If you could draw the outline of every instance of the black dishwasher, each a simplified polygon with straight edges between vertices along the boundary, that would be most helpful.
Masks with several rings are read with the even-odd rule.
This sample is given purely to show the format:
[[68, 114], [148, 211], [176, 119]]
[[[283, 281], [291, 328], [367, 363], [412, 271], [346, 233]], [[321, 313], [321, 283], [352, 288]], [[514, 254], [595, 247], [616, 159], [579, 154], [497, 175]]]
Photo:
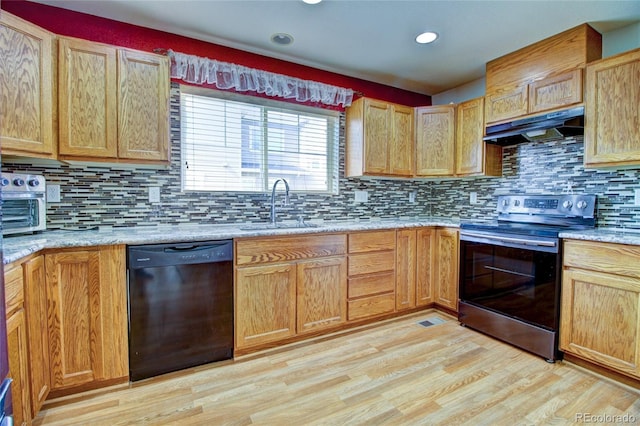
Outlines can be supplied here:
[[190, 243], [128, 246], [127, 263], [130, 379], [134, 381], [190, 367], [233, 357], [233, 241], [227, 240]]

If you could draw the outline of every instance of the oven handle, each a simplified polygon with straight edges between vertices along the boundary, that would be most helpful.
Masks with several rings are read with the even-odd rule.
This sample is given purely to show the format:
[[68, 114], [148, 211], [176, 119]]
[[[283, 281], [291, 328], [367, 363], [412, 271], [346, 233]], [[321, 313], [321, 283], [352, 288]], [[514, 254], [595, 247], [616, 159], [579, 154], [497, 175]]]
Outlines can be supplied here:
[[556, 247], [556, 241], [534, 240], [517, 238], [489, 235], [465, 231], [461, 236], [467, 236], [486, 239], [506, 243], [519, 244], [531, 246], [552, 247]]

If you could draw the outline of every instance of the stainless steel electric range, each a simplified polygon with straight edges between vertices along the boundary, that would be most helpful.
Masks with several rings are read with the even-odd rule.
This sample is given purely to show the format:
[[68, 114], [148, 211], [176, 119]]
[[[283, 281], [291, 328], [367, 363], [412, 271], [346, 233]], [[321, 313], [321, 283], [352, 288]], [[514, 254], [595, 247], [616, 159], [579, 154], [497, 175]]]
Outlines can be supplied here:
[[460, 241], [459, 321], [463, 325], [494, 337], [543, 357], [550, 363], [562, 357], [558, 347], [559, 311], [561, 284], [562, 249], [559, 235], [562, 231], [594, 228], [596, 195], [572, 194], [564, 195], [499, 195], [497, 207], [498, 221], [487, 223], [470, 222], [461, 224]]

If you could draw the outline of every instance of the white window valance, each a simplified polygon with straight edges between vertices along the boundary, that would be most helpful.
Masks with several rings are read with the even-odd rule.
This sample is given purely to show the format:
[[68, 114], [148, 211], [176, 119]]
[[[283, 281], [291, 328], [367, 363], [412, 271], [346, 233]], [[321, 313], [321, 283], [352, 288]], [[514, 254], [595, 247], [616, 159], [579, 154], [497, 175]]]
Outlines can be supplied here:
[[300, 79], [284, 75], [246, 67], [198, 56], [185, 54], [168, 50], [168, 54], [171, 59], [171, 77], [195, 84], [213, 84], [219, 89], [233, 89], [240, 92], [251, 91], [274, 97], [279, 97], [287, 99], [295, 99], [299, 102], [319, 102], [326, 105], [348, 107], [352, 103], [354, 91], [350, 89], [338, 87], [318, 82]]

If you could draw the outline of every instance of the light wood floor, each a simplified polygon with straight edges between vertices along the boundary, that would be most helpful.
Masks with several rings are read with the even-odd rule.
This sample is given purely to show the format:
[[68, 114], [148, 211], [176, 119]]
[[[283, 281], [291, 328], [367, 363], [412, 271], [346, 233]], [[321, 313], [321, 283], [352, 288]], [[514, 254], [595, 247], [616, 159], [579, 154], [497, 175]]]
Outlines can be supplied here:
[[[49, 402], [35, 423], [43, 425], [252, 425], [424, 425], [441, 424], [510, 425], [572, 424], [582, 412], [594, 415], [631, 415], [640, 423], [640, 393], [566, 363], [550, 364], [543, 360], [461, 326], [454, 320], [441, 313], [428, 311], [337, 337], [318, 339], [312, 343], [300, 343], [227, 362], [213, 364], [148, 380], [114, 390]], [[445, 323], [426, 328], [416, 323], [432, 316], [447, 319]]]

